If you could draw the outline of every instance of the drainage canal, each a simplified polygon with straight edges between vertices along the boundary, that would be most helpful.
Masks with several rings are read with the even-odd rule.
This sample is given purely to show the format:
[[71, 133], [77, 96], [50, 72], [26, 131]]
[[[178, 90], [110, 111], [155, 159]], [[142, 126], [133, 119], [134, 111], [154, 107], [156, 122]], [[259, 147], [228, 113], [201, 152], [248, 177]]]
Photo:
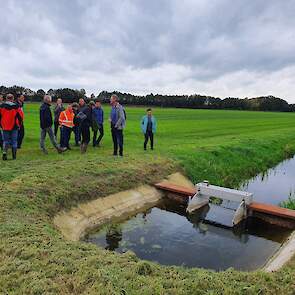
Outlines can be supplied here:
[[[158, 262], [164, 265], [182, 265], [188, 267], [200, 267], [218, 270], [222, 270], [232, 267], [241, 270], [253, 270], [262, 266], [272, 257], [289, 235], [291, 231], [262, 222], [251, 218], [233, 229], [216, 223], [209, 222], [204, 218], [208, 212], [209, 206], [205, 207], [187, 216], [185, 206], [171, 205], [171, 201], [163, 201], [156, 206], [133, 217], [121, 223], [108, 223], [97, 232], [93, 232], [86, 235], [85, 240], [110, 250], [115, 250], [121, 253], [132, 250], [139, 258]], [[222, 219], [223, 210], [218, 214]]]
[[[292, 231], [288, 229], [269, 224], [254, 217], [250, 217], [244, 222], [233, 228], [228, 226], [231, 221], [227, 211], [233, 209], [230, 203], [223, 202], [204, 207], [191, 214], [186, 213], [186, 206], [168, 200], [159, 202], [153, 208], [141, 212], [122, 222], [109, 222], [97, 231], [88, 233], [85, 237], [85, 241], [93, 243], [110, 250], [117, 251], [121, 253], [130, 250], [134, 251], [139, 258], [154, 261], [166, 265], [182, 265], [188, 267], [200, 267], [217, 270], [222, 270], [232, 267], [239, 270], [253, 270], [264, 266], [288, 238]], [[240, 189], [254, 193], [254, 200], [277, 205], [295, 193], [295, 157], [290, 160], [286, 160], [266, 173], [259, 175], [246, 183]]]
[[285, 160], [275, 167], [268, 170], [264, 173], [262, 173], [251, 179], [244, 184], [240, 188], [241, 190], [248, 191], [254, 194], [255, 201], [259, 202], [272, 204], [277, 205], [291, 197], [295, 198], [295, 156], [291, 159]]

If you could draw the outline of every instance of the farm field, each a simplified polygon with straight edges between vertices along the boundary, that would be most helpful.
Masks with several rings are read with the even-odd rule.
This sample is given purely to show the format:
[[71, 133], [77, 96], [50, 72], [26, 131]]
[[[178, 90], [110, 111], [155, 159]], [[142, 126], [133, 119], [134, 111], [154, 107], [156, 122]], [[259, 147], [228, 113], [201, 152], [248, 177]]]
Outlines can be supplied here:
[[[19, 152], [17, 161], [1, 162], [0, 171], [0, 293], [7, 294], [150, 294], [293, 294], [295, 283], [295, 258], [279, 272], [268, 274], [261, 271], [249, 272], [239, 272], [232, 269], [222, 272], [216, 272], [200, 269], [188, 269], [180, 267], [167, 267], [149, 262], [140, 261], [133, 253], [129, 252], [121, 255], [109, 252], [90, 244], [65, 241], [61, 235], [54, 227], [52, 217], [60, 210], [68, 208], [80, 202], [100, 197], [145, 183], [152, 183], [177, 170], [183, 171], [194, 182], [206, 179], [215, 184], [236, 187], [243, 181], [295, 154], [295, 113], [284, 113], [208, 110], [168, 109], [154, 108], [154, 114], [159, 122], [154, 151], [143, 151], [143, 137], [140, 130], [140, 120], [146, 109], [142, 107], [126, 107], [127, 117], [127, 126], [125, 132], [125, 155], [122, 159], [113, 157], [110, 131], [107, 120], [110, 108], [105, 106], [105, 134], [101, 148], [94, 148], [90, 145], [86, 154], [81, 156], [77, 147], [60, 155], [50, 148], [49, 155], [43, 155], [39, 148], [39, 104], [25, 104], [25, 124], [26, 132], [23, 147]], [[51, 147], [48, 138], [47, 147]]]

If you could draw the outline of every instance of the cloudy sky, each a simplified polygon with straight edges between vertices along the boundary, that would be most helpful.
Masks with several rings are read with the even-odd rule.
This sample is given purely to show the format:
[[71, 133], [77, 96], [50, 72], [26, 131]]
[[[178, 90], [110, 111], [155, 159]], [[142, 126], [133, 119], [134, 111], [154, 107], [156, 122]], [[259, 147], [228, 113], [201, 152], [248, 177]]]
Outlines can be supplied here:
[[97, 93], [103, 90], [116, 90], [140, 94], [154, 93], [173, 94], [187, 94], [198, 93], [222, 97], [231, 96], [247, 97], [273, 94], [295, 103], [295, 0], [259, 0], [252, 1], [238, 0], [100, 0], [0, 0], [0, 83], [8, 86], [16, 84], [35, 89], [44, 89], [65, 87], [86, 89], [88, 94], [92, 92]]

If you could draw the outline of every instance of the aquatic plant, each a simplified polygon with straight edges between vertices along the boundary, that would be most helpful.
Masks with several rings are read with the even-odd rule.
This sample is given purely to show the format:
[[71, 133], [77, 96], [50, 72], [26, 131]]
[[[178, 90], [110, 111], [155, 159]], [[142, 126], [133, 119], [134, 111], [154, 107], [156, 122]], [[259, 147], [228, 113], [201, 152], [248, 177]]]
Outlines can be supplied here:
[[287, 200], [280, 203], [280, 206], [286, 208], [295, 210], [295, 197], [289, 196]]

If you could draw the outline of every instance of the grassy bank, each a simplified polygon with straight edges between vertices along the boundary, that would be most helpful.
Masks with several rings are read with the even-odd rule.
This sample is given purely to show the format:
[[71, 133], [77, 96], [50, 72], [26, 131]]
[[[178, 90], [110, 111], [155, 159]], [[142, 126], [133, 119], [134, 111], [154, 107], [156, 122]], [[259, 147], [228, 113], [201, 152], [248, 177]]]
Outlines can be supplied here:
[[125, 157], [121, 159], [112, 157], [110, 135], [107, 126], [103, 146], [96, 149], [90, 148], [86, 155], [80, 156], [78, 149], [59, 155], [52, 150], [48, 156], [42, 155], [38, 147], [38, 113], [36, 105], [26, 105], [26, 136], [24, 145], [16, 161], [1, 162], [0, 175], [0, 260], [0, 291], [5, 294], [42, 294], [46, 293], [61, 294], [255, 294], [292, 294], [294, 285], [295, 269], [294, 259], [280, 271], [274, 274], [268, 274], [258, 271], [249, 273], [231, 270], [218, 273], [200, 269], [186, 269], [179, 267], [166, 267], [151, 263], [140, 261], [133, 253], [119, 254], [108, 252], [95, 246], [81, 242], [66, 242], [54, 227], [52, 221], [53, 215], [63, 208], [68, 208], [82, 201], [100, 197], [144, 183], [153, 183], [171, 172], [182, 169], [195, 181], [207, 179], [213, 183], [235, 187], [244, 180], [294, 154], [295, 148], [295, 114], [219, 111], [164, 109], [154, 110], [159, 122], [155, 152], [142, 150], [142, 136], [139, 130], [139, 119], [144, 112], [143, 108], [127, 108], [127, 128], [125, 134]]

